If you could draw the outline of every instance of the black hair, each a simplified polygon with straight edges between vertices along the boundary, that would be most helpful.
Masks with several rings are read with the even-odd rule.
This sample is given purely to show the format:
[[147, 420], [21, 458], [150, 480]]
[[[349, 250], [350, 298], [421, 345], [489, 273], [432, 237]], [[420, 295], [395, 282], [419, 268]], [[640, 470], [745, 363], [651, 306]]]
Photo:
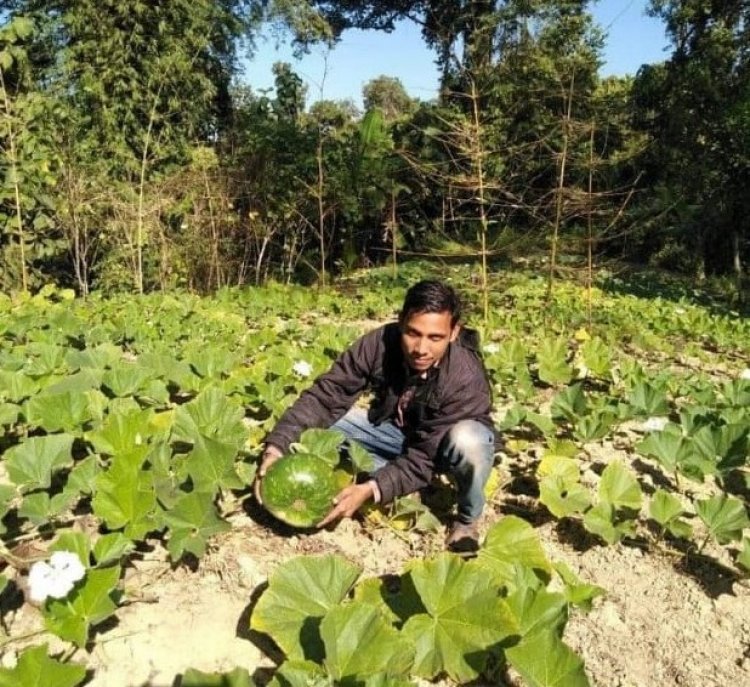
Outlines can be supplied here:
[[415, 284], [407, 291], [399, 317], [399, 321], [403, 324], [411, 315], [421, 313], [436, 313], [449, 312], [451, 316], [451, 326], [454, 327], [459, 321], [461, 314], [461, 303], [458, 295], [452, 287], [437, 280], [424, 280]]

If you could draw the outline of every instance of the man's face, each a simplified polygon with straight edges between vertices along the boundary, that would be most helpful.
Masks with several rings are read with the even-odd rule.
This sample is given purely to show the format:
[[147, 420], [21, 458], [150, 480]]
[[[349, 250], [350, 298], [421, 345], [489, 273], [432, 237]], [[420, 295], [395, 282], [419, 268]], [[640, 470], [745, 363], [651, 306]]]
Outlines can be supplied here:
[[447, 350], [449, 343], [455, 340], [459, 331], [459, 325], [451, 326], [451, 313], [446, 311], [437, 313], [430, 313], [424, 312], [411, 314], [406, 321], [401, 324], [401, 344], [404, 355], [410, 367], [417, 372], [423, 372], [439, 362]]

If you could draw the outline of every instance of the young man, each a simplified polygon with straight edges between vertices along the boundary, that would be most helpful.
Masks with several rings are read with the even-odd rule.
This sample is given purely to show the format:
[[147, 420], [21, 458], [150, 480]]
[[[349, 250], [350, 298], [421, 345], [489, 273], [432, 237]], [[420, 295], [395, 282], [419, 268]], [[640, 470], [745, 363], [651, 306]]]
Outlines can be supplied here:
[[[477, 334], [460, 326], [460, 303], [454, 289], [438, 281], [422, 281], [409, 288], [398, 321], [385, 325], [360, 338], [285, 412], [267, 438], [257, 479], [262, 479], [266, 471], [308, 427], [332, 427], [359, 443], [372, 454], [376, 466], [370, 480], [344, 488], [334, 500], [332, 509], [318, 526], [326, 525], [342, 517], [352, 517], [366, 501], [385, 503], [428, 485], [435, 471], [452, 473], [456, 480], [458, 513], [446, 536], [446, 547], [463, 553], [477, 549], [479, 535], [477, 523], [485, 504], [483, 488], [493, 465], [495, 436], [491, 418], [491, 393], [477, 346]], [[374, 394], [369, 410], [352, 406], [367, 388]]]

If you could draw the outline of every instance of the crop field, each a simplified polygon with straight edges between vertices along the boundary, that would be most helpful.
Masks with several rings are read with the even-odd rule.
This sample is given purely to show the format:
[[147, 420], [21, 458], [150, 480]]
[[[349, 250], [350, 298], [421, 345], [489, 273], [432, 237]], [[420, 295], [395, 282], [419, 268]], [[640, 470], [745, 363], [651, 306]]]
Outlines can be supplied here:
[[[368, 270], [323, 289], [276, 285], [219, 292], [209, 297], [183, 294], [76, 298], [72, 292], [47, 287], [34, 296], [0, 298], [0, 687], [168, 687], [484, 685], [580, 687], [720, 686], [750, 684], [750, 320], [704, 293], [658, 277], [600, 275], [592, 288], [559, 281], [548, 299], [546, 280], [529, 272], [503, 270], [493, 275], [486, 320], [469, 267], [414, 264], [394, 279], [387, 270]], [[357, 336], [395, 317], [408, 284], [427, 275], [448, 279], [474, 304], [467, 323], [478, 329], [494, 395], [494, 418], [504, 440], [490, 480], [479, 554], [468, 560], [441, 551], [444, 526], [451, 512], [450, 485], [439, 479], [418, 498], [406, 497], [324, 530], [294, 529], [275, 520], [256, 503], [251, 490], [262, 440], [286, 407]], [[338, 460], [339, 436], [323, 430], [306, 432], [294, 449]]]

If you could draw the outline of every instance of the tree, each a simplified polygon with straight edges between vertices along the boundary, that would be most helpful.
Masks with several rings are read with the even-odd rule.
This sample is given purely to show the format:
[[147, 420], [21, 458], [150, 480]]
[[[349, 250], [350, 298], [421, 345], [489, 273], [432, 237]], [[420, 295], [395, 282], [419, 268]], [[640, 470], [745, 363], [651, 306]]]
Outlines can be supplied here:
[[[166, 255], [159, 225], [163, 197], [148, 197], [151, 182], [190, 158], [190, 146], [196, 142], [215, 142], [223, 133], [229, 113], [228, 87], [234, 72], [237, 41], [249, 33], [264, 4], [259, 0], [184, 0], [148, 3], [137, 0], [2, 0], [0, 10], [11, 16], [25, 14], [35, 18], [39, 29], [29, 46], [35, 83], [56, 98], [63, 116], [57, 118], [55, 133], [69, 154], [65, 158], [65, 179], [79, 179], [92, 170], [92, 154], [105, 163], [96, 166], [102, 176], [90, 191], [97, 196], [105, 191], [112, 200], [110, 209], [101, 215], [108, 226], [97, 230], [106, 237], [111, 267], [129, 263], [133, 285], [142, 291], [147, 280], [145, 264], [156, 262]], [[68, 199], [87, 205], [89, 200], [69, 192]], [[66, 215], [71, 222], [82, 214], [73, 206]], [[80, 238], [79, 230], [65, 232]], [[150, 258], [143, 253], [156, 251]], [[75, 139], [76, 146], [65, 145]]]
[[48, 122], [58, 119], [54, 101], [36, 88], [29, 65], [29, 45], [34, 34], [33, 22], [18, 16], [0, 29], [0, 111], [3, 117], [0, 132], [0, 255], [0, 287], [26, 290], [43, 279], [34, 265], [42, 259], [58, 258], [60, 251], [60, 235], [55, 230], [53, 219], [54, 209], [50, 193], [55, 185], [59, 157], [54, 150], [54, 141]]
[[669, 233], [662, 232], [661, 248], [672, 252], [679, 251], [697, 274], [733, 272], [740, 281], [750, 236], [750, 203], [747, 192], [750, 179], [750, 36], [747, 31], [750, 20], [750, 5], [742, 0], [706, 4], [697, 0], [653, 0], [652, 12], [664, 19], [675, 52], [664, 64], [645, 67], [639, 73], [633, 88], [639, 127], [652, 138], [653, 144], [644, 159], [650, 186], [662, 188], [665, 201], [656, 211], [663, 214]]
[[416, 110], [417, 101], [409, 96], [398, 78], [381, 75], [365, 84], [362, 91], [364, 106], [366, 111], [379, 108], [387, 121], [411, 114]]

